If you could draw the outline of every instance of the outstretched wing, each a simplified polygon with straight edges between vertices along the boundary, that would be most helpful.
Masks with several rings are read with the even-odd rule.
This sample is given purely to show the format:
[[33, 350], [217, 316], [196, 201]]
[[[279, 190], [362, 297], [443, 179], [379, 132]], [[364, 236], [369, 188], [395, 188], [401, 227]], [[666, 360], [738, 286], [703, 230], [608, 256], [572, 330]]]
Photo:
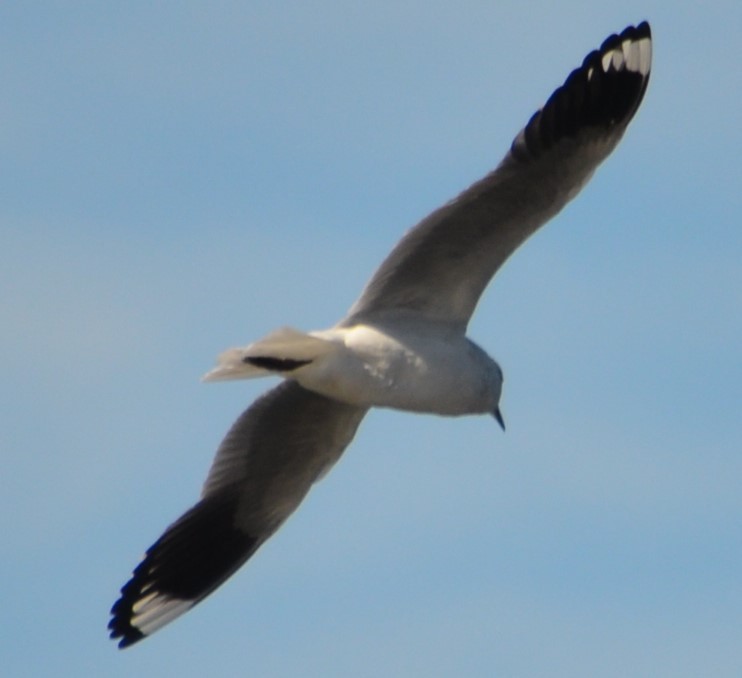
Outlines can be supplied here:
[[262, 396], [238, 418], [220, 446], [203, 488], [201, 500], [169, 527], [148, 550], [111, 610], [112, 618], [109, 624], [112, 638], [120, 638], [119, 647], [125, 647], [149, 635], [192, 607], [215, 589], [239, 568], [300, 504], [312, 485], [335, 463], [351, 440], [367, 410], [338, 402], [308, 391], [292, 381], [286, 381]]
[[486, 285], [508, 256], [529, 236], [564, 207], [578, 193], [604, 158], [614, 149], [641, 102], [648, 83], [651, 61], [651, 37], [649, 25], [645, 22], [606, 39], [599, 50], [591, 52], [516, 137], [511, 148], [497, 169], [422, 221], [402, 238], [374, 275], [349, 313], [348, 324], [361, 316], [397, 309], [416, 311], [453, 324], [464, 329]]

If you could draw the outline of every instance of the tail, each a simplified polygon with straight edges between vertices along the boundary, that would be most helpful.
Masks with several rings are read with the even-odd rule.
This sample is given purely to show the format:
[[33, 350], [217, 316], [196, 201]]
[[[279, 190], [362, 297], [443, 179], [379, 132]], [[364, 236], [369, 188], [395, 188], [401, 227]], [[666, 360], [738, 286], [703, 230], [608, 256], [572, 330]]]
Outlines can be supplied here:
[[203, 382], [256, 378], [274, 374], [285, 374], [311, 363], [319, 357], [328, 353], [335, 349], [336, 343], [285, 326], [273, 332], [264, 338], [245, 347], [229, 349], [218, 356], [217, 366], [202, 377]]

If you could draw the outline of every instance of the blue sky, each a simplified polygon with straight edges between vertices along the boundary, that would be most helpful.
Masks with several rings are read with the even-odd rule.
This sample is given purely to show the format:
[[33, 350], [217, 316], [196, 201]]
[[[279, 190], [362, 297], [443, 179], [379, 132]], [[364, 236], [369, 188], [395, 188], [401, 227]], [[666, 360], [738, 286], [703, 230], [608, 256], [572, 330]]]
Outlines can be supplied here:
[[[0, 145], [0, 306], [2, 310], [0, 439], [4, 469], [0, 483], [3, 672], [13, 676], [685, 676], [742, 674], [742, 424], [742, 291], [740, 71], [737, 67], [742, 8], [738, 2], [490, 2], [266, 3], [24, 3], [0, 7]], [[217, 445], [231, 422], [269, 383], [200, 384], [199, 379], [226, 346], [243, 344], [281, 325], [321, 329], [340, 318], [401, 232], [495, 166], [527, 118], [605, 36], [647, 17], [653, 25], [654, 70], [645, 102], [619, 148], [576, 201], [512, 257], [481, 301], [469, 333], [504, 366], [506, 435], [488, 418], [447, 419], [378, 411], [367, 418], [343, 459], [276, 536], [221, 590], [162, 632], [122, 654], [106, 636], [107, 611], [143, 551], [196, 497]]]

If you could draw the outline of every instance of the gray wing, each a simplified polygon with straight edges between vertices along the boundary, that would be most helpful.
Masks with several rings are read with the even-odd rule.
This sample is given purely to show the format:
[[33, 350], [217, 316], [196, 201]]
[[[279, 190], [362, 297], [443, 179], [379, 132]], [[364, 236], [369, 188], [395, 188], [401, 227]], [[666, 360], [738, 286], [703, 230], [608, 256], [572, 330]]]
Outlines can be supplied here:
[[508, 154], [494, 171], [410, 230], [380, 266], [350, 311], [346, 323], [352, 323], [357, 317], [393, 309], [412, 310], [465, 328], [483, 290], [499, 267], [524, 240], [563, 208], [587, 182], [598, 165], [615, 148], [643, 98], [649, 76], [651, 57], [651, 27], [645, 22], [610, 37], [576, 69], [516, 137]]
[[109, 624], [112, 638], [120, 638], [119, 647], [125, 647], [149, 635], [192, 607], [221, 584], [242, 565], [300, 504], [313, 484], [335, 463], [352, 439], [367, 410], [338, 402], [308, 391], [292, 381], [285, 381], [259, 398], [236, 421], [220, 446], [203, 488], [201, 500], [169, 527], [148, 550], [111, 610], [112, 618]]

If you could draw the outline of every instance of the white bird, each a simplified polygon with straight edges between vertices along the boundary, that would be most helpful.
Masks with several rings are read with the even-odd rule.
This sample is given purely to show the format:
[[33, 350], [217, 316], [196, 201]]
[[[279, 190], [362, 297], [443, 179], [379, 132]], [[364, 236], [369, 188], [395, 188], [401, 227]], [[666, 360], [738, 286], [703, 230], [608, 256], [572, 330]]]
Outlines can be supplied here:
[[244, 564], [300, 504], [312, 486], [338, 460], [370, 407], [385, 407], [441, 415], [492, 414], [504, 428], [499, 406], [503, 378], [499, 365], [465, 335], [467, 324], [486, 285], [511, 253], [580, 191], [603, 159], [614, 149], [640, 104], [649, 80], [651, 57], [651, 27], [645, 22], [607, 38], [599, 49], [590, 53], [523, 128], [497, 169], [411, 228], [383, 262], [345, 318], [331, 329], [306, 333], [284, 327], [247, 347], [225, 351], [205, 380], [236, 379], [278, 374], [286, 380], [260, 397], [238, 418], [221, 444], [202, 490], [200, 501], [173, 523], [148, 550], [111, 610], [110, 635], [124, 648], [149, 635], [198, 603]]

